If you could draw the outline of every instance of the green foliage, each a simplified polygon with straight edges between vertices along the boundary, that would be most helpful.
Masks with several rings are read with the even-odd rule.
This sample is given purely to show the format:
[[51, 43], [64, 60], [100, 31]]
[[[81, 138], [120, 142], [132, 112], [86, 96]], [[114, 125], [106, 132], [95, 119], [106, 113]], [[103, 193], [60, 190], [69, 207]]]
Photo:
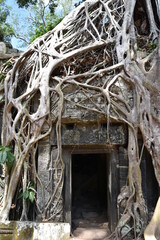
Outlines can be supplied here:
[[[19, 16], [14, 14], [14, 16], [12, 16], [15, 34], [15, 38], [16, 37], [22, 40], [26, 43], [28, 44], [32, 42], [37, 38], [41, 36], [51, 30], [62, 20], [65, 15], [69, 13], [74, 6], [75, 1], [76, 2], [83, 2], [83, 0], [78, 1], [72, 0], [49, 0], [49, 4], [46, 5], [44, 0], [16, 0], [20, 8], [21, 7], [25, 7], [28, 13], [27, 23], [24, 22], [24, 28], [21, 23], [19, 25]], [[25, 25], [29, 26], [28, 27], [27, 31], [24, 35], [24, 30], [22, 33], [22, 29], [25, 29]], [[61, 12], [56, 13], [56, 9], [58, 5], [60, 10], [61, 8]]]
[[64, 18], [71, 10], [72, 10], [74, 5], [73, 6], [73, 2], [76, 2], [73, 0], [57, 0], [58, 4], [61, 8], [62, 9], [61, 13]]
[[21, 188], [21, 191], [19, 192], [18, 199], [19, 199], [23, 197], [25, 200], [29, 200], [32, 204], [35, 198], [36, 189], [35, 191], [33, 184], [34, 183], [29, 182], [27, 186], [27, 187], [23, 193]]
[[17, 3], [19, 7], [24, 8], [22, 7], [26, 7], [26, 8], [30, 6], [28, 5], [35, 5], [37, 2], [37, 0], [16, 0]]
[[12, 152], [10, 151], [12, 151], [10, 147], [6, 146], [0, 146], [0, 164], [5, 164], [7, 165], [9, 170], [10, 170], [13, 164], [14, 160], [14, 156]]
[[50, 15], [50, 17], [46, 22], [46, 23], [45, 27], [43, 23], [40, 23], [38, 29], [35, 25], [33, 28], [33, 25], [30, 29], [29, 36], [29, 38], [30, 36], [29, 41], [32, 42], [37, 38], [41, 36], [51, 30], [55, 27], [56, 27], [57, 23], [58, 25], [62, 19], [59, 17], [55, 16], [54, 15], [52, 20], [51, 16]]
[[30, 19], [31, 23], [29, 29], [29, 42], [35, 41], [34, 40], [38, 37], [39, 37], [44, 34], [53, 29], [62, 19], [61, 17], [53, 13], [53, 15], [50, 11], [49, 8], [45, 5], [43, 1], [41, 0], [34, 6], [30, 7]]
[[4, 80], [6, 75], [4, 73], [0, 73], [0, 81], [3, 81]]
[[148, 53], [151, 53], [158, 45], [158, 43], [154, 42], [148, 42], [146, 45], [146, 49]]
[[5, 62], [4, 65], [9, 68], [10, 67], [12, 67], [13, 63], [9, 60]]
[[55, 10], [58, 5], [58, 1], [53, 0], [55, 1], [51, 0], [49, 2], [49, 7], [51, 14], [55, 14]]
[[[17, 0], [18, 4], [22, 7], [24, 6], [26, 9], [26, 14], [28, 14], [27, 18], [23, 21], [20, 20], [19, 16], [13, 13], [12, 16], [13, 24], [15, 33], [15, 37], [16, 37], [21, 40], [27, 45], [32, 42], [37, 38], [49, 31], [53, 29], [62, 19], [58, 14], [55, 14], [51, 12], [49, 6], [45, 4], [46, 3], [42, 0], [34, 0], [28, 1], [24, 0]], [[25, 30], [27, 25], [27, 31], [24, 31], [24, 28]], [[24, 23], [20, 23], [20, 21], [22, 22]], [[56, 3], [55, 6], [57, 6]], [[24, 43], [23, 46], [25, 46]], [[23, 32], [22, 31], [23, 28]]]
[[9, 15], [10, 14], [9, 7], [8, 8], [5, 4], [5, 1], [4, 0], [0, 0], [0, 41], [10, 41], [11, 37], [12, 35], [13, 37], [14, 32], [12, 26], [11, 26], [6, 22]]
[[154, 41], [156, 42], [151, 41], [153, 42], [149, 41], [146, 41], [146, 38], [142, 38], [142, 37], [138, 39], [137, 40], [137, 51], [139, 51], [146, 52], [147, 54], [147, 55], [153, 52], [155, 48], [156, 49], [158, 45], [158, 42]]

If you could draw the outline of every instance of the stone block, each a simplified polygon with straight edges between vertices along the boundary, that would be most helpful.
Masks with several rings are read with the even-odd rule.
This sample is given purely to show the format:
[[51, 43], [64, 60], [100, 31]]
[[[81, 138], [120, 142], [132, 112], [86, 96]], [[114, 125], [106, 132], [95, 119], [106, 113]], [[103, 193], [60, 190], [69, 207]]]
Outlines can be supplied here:
[[6, 52], [6, 46], [4, 42], [0, 42], [0, 55], [4, 55]]
[[0, 223], [0, 240], [13, 240], [14, 238], [14, 232], [15, 226], [15, 222], [10, 222], [6, 221], [8, 222]]
[[[38, 173], [40, 180], [41, 180], [41, 184], [38, 181], [37, 187], [37, 191], [38, 205], [41, 210], [42, 211], [43, 211], [49, 199], [50, 195], [50, 185], [48, 188], [49, 180], [49, 173], [50, 175], [48, 168], [50, 160], [50, 147], [49, 140], [47, 139], [43, 141], [40, 141], [39, 145], [38, 156]], [[41, 185], [42, 183], [44, 190], [42, 191]]]
[[50, 240], [69, 240], [70, 238], [70, 225], [67, 223], [41, 223], [25, 221], [24, 222], [16, 221], [11, 221], [13, 222], [6, 221], [8, 222], [0, 223], [0, 240], [45, 240], [43, 239]]
[[[74, 124], [63, 124], [62, 127], [62, 144], [65, 145], [80, 145], [107, 144], [111, 144], [115, 145], [117, 144], [122, 145], [126, 143], [127, 139], [127, 131], [125, 126], [121, 124], [110, 124], [109, 133], [109, 138], [108, 140], [107, 131], [107, 125], [105, 124], [92, 124], [88, 125]], [[51, 144], [55, 145], [57, 144], [56, 139], [55, 127], [53, 127], [53, 130], [51, 136]]]

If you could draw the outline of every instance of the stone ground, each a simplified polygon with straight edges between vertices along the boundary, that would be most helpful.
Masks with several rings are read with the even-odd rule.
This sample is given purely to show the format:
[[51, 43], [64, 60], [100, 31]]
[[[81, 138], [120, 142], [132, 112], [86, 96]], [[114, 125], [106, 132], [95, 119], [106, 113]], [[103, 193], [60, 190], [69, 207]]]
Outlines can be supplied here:
[[100, 224], [93, 223], [88, 224], [84, 222], [83, 224], [78, 227], [74, 230], [72, 235], [71, 240], [107, 240], [110, 234], [109, 231], [108, 227], [108, 223]]
[[83, 218], [75, 219], [73, 219], [73, 224], [72, 222], [73, 227], [71, 240], [108, 240], [110, 235], [110, 233], [107, 222], [105, 222], [106, 220], [103, 215], [99, 215], [95, 212], [83, 212]]

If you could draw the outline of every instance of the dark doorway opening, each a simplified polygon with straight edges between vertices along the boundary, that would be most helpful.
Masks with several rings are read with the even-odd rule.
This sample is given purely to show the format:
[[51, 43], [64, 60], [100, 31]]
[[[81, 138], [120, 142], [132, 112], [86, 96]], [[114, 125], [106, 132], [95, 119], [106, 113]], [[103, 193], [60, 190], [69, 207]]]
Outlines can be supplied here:
[[72, 157], [72, 227], [74, 228], [76, 224], [79, 220], [91, 222], [106, 222], [107, 220], [107, 168], [108, 170], [107, 163], [107, 154], [101, 154], [73, 154]]

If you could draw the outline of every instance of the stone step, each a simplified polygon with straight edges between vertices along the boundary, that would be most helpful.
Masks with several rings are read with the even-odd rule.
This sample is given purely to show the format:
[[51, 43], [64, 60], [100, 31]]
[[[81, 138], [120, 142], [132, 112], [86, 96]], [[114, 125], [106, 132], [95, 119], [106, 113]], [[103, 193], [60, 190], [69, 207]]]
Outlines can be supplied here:
[[108, 227], [108, 223], [98, 224], [94, 223], [86, 223], [86, 225], [84, 228], [83, 223], [81, 223], [79, 227], [78, 227], [73, 231], [72, 240], [107, 240], [110, 235], [110, 232]]
[[73, 233], [73, 238], [71, 239], [76, 240], [94, 240], [92, 239], [97, 240], [107, 240], [109, 235], [109, 231], [108, 233], [107, 229], [103, 229], [91, 228], [77, 228]]

